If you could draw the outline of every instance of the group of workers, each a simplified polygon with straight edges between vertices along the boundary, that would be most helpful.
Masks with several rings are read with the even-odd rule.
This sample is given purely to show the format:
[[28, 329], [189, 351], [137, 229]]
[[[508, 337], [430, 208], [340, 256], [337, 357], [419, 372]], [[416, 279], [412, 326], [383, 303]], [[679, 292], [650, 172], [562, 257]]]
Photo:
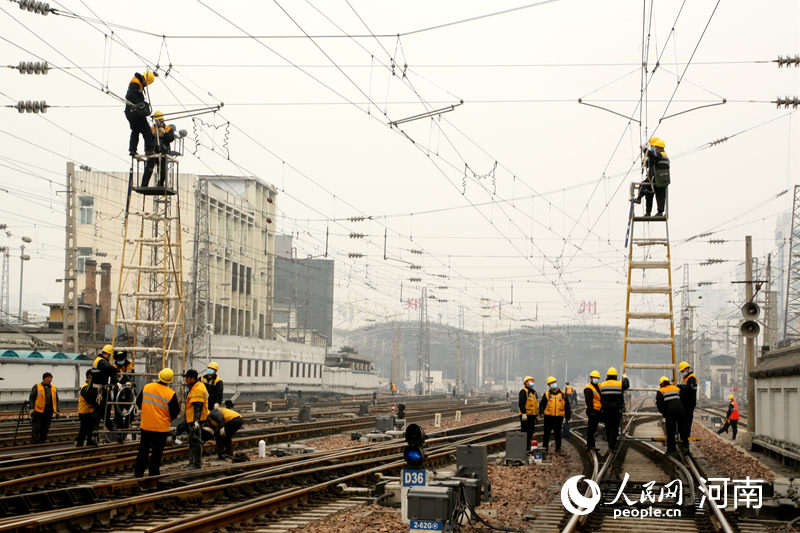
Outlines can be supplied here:
[[[604, 422], [609, 451], [617, 448], [622, 415], [625, 408], [625, 391], [630, 388], [629, 380], [624, 374], [620, 380], [617, 368], [612, 367], [607, 370], [605, 380], [601, 382], [601, 374], [596, 370], [592, 371], [584, 391], [587, 419], [587, 445], [590, 450], [596, 450], [595, 437], [600, 422]], [[525, 376], [519, 395], [519, 412], [522, 431], [526, 432], [527, 442], [531, 444], [537, 417], [541, 414], [544, 420], [542, 448], [548, 451], [551, 432], [554, 432], [555, 452], [560, 453], [563, 422], [570, 420], [572, 412], [569, 392], [560, 390], [556, 377], [547, 378], [547, 389], [540, 400], [534, 387], [535, 379], [531, 376]], [[667, 453], [676, 453], [676, 432], [680, 438], [680, 444], [684, 452], [688, 454], [694, 411], [697, 400], [697, 379], [688, 363], [684, 361], [677, 367], [683, 378], [679, 384], [673, 385], [667, 377], [660, 378], [656, 401], [658, 409], [665, 419]], [[738, 407], [732, 396], [727, 418], [728, 422], [719, 432], [726, 431], [728, 426], [732, 426], [735, 438], [739, 416]]]

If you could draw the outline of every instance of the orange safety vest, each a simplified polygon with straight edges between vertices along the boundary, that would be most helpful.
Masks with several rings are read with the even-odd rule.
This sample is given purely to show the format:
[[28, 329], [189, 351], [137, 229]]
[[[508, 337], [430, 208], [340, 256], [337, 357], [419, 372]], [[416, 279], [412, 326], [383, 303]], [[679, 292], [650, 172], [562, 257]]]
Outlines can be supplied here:
[[544, 394], [547, 401], [546, 407], [544, 413], [545, 416], [565, 416], [565, 401], [563, 391], [554, 394], [548, 391]]
[[591, 383], [586, 384], [586, 388], [591, 388], [593, 396], [592, 399], [592, 408], [596, 411], [601, 411], [602, 406], [601, 401], [601, 397], [599, 391], [595, 385]]
[[[87, 401], [79, 391], [78, 398], [78, 414], [87, 414], [95, 412], [95, 406]], [[83, 385], [81, 390], [89, 385], [88, 379]]]
[[693, 372], [689, 372], [691, 373], [687, 375], [683, 378], [682, 382], [683, 384], [687, 383], [690, 378], [694, 377], [696, 382], [697, 380], [697, 379]]
[[199, 380], [193, 386], [188, 393], [185, 412], [187, 423], [194, 423], [194, 409], [192, 404], [197, 403], [202, 403], [203, 406], [199, 422], [204, 422], [207, 418], [209, 412], [208, 405], [208, 391], [205, 385]]
[[738, 408], [738, 404], [735, 400], [731, 400], [731, 403], [733, 407], [729, 419], [732, 420], [739, 420], [740, 418], [739, 410]]
[[[222, 408], [218, 410], [222, 413], [224, 419], [224, 423], [228, 424], [227, 423], [232, 420], [236, 418], [241, 416], [240, 414], [231, 409]], [[217, 422], [210, 418], [206, 421], [215, 427], [217, 426]]]
[[666, 406], [673, 402], [681, 403], [680, 396], [680, 389], [676, 386], [671, 384], [658, 388], [662, 395]]
[[[44, 413], [45, 405], [45, 391], [44, 387], [42, 383], [37, 383], [37, 395], [34, 406], [34, 412]], [[57, 407], [56, 388], [54, 385], [50, 385], [51, 389], [51, 398], [53, 413], [58, 413]]]
[[567, 385], [565, 388], [565, 393], [568, 395], [572, 395], [574, 391], [574, 389], [571, 385]]
[[142, 391], [142, 408], [140, 428], [143, 430], [162, 433], [168, 432], [171, 424], [171, 418], [169, 405], [176, 393], [169, 386], [156, 382], [146, 384]]
[[115, 363], [114, 365], [119, 371], [124, 373], [129, 372], [134, 372], [134, 364], [135, 363], [128, 361], [122, 366], [117, 366]]
[[520, 411], [519, 415], [525, 414], [529, 416], [538, 416], [538, 399], [536, 393], [531, 391], [527, 387], [524, 389], [527, 395], [525, 406], [525, 412]]

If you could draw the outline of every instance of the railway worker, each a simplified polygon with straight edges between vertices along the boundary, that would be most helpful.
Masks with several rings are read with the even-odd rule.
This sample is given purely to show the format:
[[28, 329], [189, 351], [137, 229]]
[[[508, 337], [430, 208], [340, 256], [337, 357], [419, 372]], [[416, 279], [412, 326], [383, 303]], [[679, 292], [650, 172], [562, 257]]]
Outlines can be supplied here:
[[113, 432], [116, 428], [115, 420], [110, 416], [110, 410], [106, 409], [109, 396], [109, 386], [116, 383], [117, 377], [120, 372], [116, 367], [109, 362], [114, 352], [113, 347], [107, 343], [103, 348], [94, 361], [91, 376], [91, 387], [98, 393], [99, 397], [97, 408], [95, 411], [95, 420], [98, 424], [105, 416], [105, 423], [107, 428]]
[[738, 432], [738, 424], [740, 417], [738, 405], [733, 394], [729, 394], [728, 398], [730, 402], [728, 408], [725, 424], [718, 430], [718, 434], [727, 433], [729, 427], [732, 428], [732, 440], [735, 440]]
[[242, 416], [231, 408], [225, 407], [211, 410], [205, 424], [213, 429], [216, 443], [218, 459], [229, 459], [233, 458], [233, 450], [232, 439], [235, 434], [242, 426], [244, 421]]
[[637, 204], [641, 203], [642, 196], [646, 199], [645, 212], [646, 218], [651, 216], [654, 192], [656, 197], [657, 209], [657, 216], [664, 216], [666, 203], [667, 188], [670, 182], [670, 162], [665, 150], [665, 142], [659, 138], [653, 137], [648, 141], [648, 147], [644, 148], [645, 157], [643, 162], [647, 170], [647, 179], [641, 184], [637, 198], [633, 201]]
[[532, 439], [539, 410], [538, 397], [537, 393], [534, 388], [535, 380], [532, 376], [526, 376], [523, 381], [523, 388], [520, 390], [518, 403], [521, 426], [521, 431], [526, 431], [528, 447], [530, 448]]
[[143, 173], [141, 187], [147, 187], [156, 164], [156, 160], [160, 160], [158, 186], [163, 188], [167, 174], [167, 159], [163, 156], [170, 153], [170, 145], [175, 139], [176, 126], [172, 125], [166, 125], [163, 112], [157, 110], [153, 115], [154, 124], [151, 129], [153, 134], [156, 151], [160, 156], [148, 158]]
[[198, 378], [197, 370], [191, 369], [184, 374], [184, 379], [186, 384], [189, 388], [185, 410], [186, 421], [188, 425], [189, 441], [189, 463], [185, 469], [190, 470], [200, 469], [202, 465], [202, 443], [201, 428], [208, 416], [209, 411], [208, 406], [208, 399], [209, 395], [206, 387]]
[[680, 390], [680, 397], [683, 404], [683, 413], [680, 418], [678, 427], [682, 448], [685, 454], [689, 452], [689, 441], [691, 434], [694, 410], [697, 402], [697, 379], [693, 372], [689, 363], [685, 361], [681, 361], [678, 368], [683, 376], [682, 381], [678, 386]]
[[666, 376], [662, 376], [659, 380], [659, 388], [656, 394], [656, 404], [659, 411], [665, 418], [665, 424], [667, 451], [668, 454], [676, 452], [676, 436], [678, 420], [683, 413], [683, 405], [680, 396], [680, 390], [677, 386], [670, 384], [670, 380]]
[[599, 384], [598, 388], [600, 392], [602, 410], [605, 423], [605, 429], [609, 450], [613, 450], [616, 448], [619, 434], [622, 412], [625, 406], [624, 393], [630, 386], [629, 382], [626, 376], [619, 380], [617, 368], [611, 367], [607, 371], [606, 380]]
[[164, 368], [158, 374], [158, 381], [146, 384], [136, 399], [136, 403], [141, 411], [140, 431], [141, 435], [137, 457], [134, 466], [134, 476], [138, 478], [144, 477], [145, 467], [148, 463], [149, 454], [149, 476], [159, 476], [162, 456], [172, 421], [177, 417], [180, 411], [180, 406], [176, 393], [168, 386], [173, 382], [174, 372], [169, 368]]
[[[122, 405], [115, 405], [115, 413], [114, 420], [117, 428], [130, 428], [133, 416], [132, 407], [137, 396], [133, 390], [134, 384], [132, 375], [135, 370], [133, 362], [129, 360], [127, 351], [123, 350], [118, 350], [114, 352], [113, 360], [113, 366], [120, 371], [119, 379], [115, 385], [116, 391], [112, 393], [114, 402], [130, 402], [129, 412], [126, 416]], [[119, 434], [118, 441], [123, 442], [125, 436], [124, 432]], [[126, 386], [129, 390], [123, 390]]]
[[78, 400], [78, 409], [80, 425], [76, 446], [80, 447], [84, 446], [84, 442], [88, 446], [93, 446], [94, 444], [92, 436], [95, 422], [94, 412], [96, 408], [96, 400], [97, 394], [92, 392], [89, 382], [91, 373], [91, 369], [87, 369], [85, 382], [80, 390]]
[[589, 381], [584, 389], [584, 396], [588, 421], [587, 430], [587, 446], [589, 450], [596, 450], [595, 440], [595, 436], [601, 417], [601, 396], [599, 388], [600, 379], [600, 375], [597, 370], [593, 370], [589, 376]]
[[550, 437], [550, 432], [553, 431], [555, 439], [555, 453], [561, 453], [562, 426], [564, 421], [569, 421], [571, 417], [571, 408], [570, 403], [564, 391], [560, 389], [555, 377], [550, 376], [547, 380], [547, 389], [542, 396], [539, 406], [539, 411], [543, 413], [544, 423], [543, 448], [547, 453]]
[[571, 403], [573, 408], [577, 402], [577, 396], [574, 387], [570, 385], [570, 383], [566, 381], [564, 392], [567, 398]]
[[391, 383], [391, 395], [394, 396], [395, 396], [396, 392], [396, 385], [393, 383]]
[[157, 74], [147, 71], [143, 74], [136, 72], [129, 83], [126, 95], [125, 116], [129, 123], [130, 129], [129, 153], [132, 157], [137, 153], [140, 134], [144, 140], [146, 154], [153, 153], [155, 146], [154, 137], [146, 117], [150, 114], [150, 108], [145, 99], [144, 88], [152, 84]]
[[129, 361], [127, 351], [123, 350], [118, 350], [114, 352], [113, 360], [114, 358], [113, 366], [118, 369], [123, 376], [121, 376], [119, 381], [124, 384], [126, 382], [130, 380], [130, 376], [126, 376], [123, 374], [132, 374], [135, 370], [133, 362]]
[[31, 443], [36, 444], [41, 443], [45, 441], [47, 437], [53, 416], [59, 417], [57, 391], [56, 386], [52, 384], [53, 376], [50, 372], [45, 372], [42, 377], [42, 381], [34, 385], [31, 390], [29, 401], [32, 408], [30, 412], [32, 428]]
[[208, 392], [208, 406], [212, 409], [216, 409], [223, 405], [223, 400], [224, 384], [217, 374], [219, 367], [217, 363], [212, 361], [207, 366], [206, 374], [202, 378]]

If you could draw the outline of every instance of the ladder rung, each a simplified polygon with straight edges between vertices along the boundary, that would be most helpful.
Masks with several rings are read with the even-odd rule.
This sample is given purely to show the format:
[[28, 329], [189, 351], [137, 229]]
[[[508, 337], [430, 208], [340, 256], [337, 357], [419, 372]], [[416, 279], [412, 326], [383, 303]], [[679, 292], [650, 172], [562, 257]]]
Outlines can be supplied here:
[[668, 239], [664, 238], [659, 239], [647, 238], [632, 238], [632, 243], [639, 246], [654, 245], [668, 245], [669, 243]]
[[663, 216], [652, 216], [648, 217], [642, 216], [636, 216], [632, 218], [636, 222], [667, 222], [667, 217]]
[[[139, 270], [145, 272], [152, 272], [154, 273], [163, 272], [164, 268], [161, 266], [139, 265], [124, 265], [123, 269], [135, 270]], [[171, 271], [167, 270], [168, 274]]]
[[138, 216], [144, 218], [144, 219], [160, 221], [177, 220], [177, 217], [166, 216], [158, 213], [147, 212], [141, 211], [129, 211], [129, 216]]
[[674, 368], [674, 364], [652, 363], [624, 363], [623, 366], [623, 370], [626, 369], [670, 369]]
[[[165, 351], [162, 348], [158, 347], [121, 347], [115, 346], [115, 350], [123, 350], [131, 352], [160, 353]], [[182, 350], [170, 349], [166, 351], [168, 353], [182, 353]]]
[[631, 261], [630, 265], [631, 268], [646, 269], [666, 269], [670, 266], [668, 261]]
[[130, 239], [127, 241], [131, 244], [139, 243], [144, 245], [157, 246], [171, 246], [175, 247], [179, 245], [176, 243], [168, 243], [165, 245], [163, 239]]
[[667, 286], [629, 286], [629, 291], [632, 293], [639, 293], [643, 294], [650, 293], [656, 294], [655, 293], [669, 294], [671, 289]]
[[164, 299], [173, 300], [180, 298], [178, 295], [166, 295], [158, 293], [134, 293], [122, 293], [121, 296], [126, 297], [135, 297], [139, 299], [152, 300], [160, 300]]
[[648, 338], [636, 338], [626, 337], [625, 342], [631, 344], [672, 344], [673, 342], [670, 337]]
[[627, 316], [631, 319], [671, 319], [672, 315], [667, 312], [662, 313], [650, 312], [629, 312]]
[[125, 319], [119, 319], [116, 323], [140, 326], [176, 326], [182, 324], [179, 322], [166, 322], [154, 320], [147, 320]]

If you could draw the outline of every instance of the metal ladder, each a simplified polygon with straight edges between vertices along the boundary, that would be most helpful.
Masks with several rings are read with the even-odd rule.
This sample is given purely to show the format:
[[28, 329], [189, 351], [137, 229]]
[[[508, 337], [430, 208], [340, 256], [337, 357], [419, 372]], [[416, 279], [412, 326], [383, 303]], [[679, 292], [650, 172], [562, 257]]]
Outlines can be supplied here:
[[[629, 370], [665, 370], [664, 375], [671, 378], [672, 384], [676, 381], [675, 358], [675, 345], [672, 288], [670, 247], [667, 210], [664, 217], [653, 217], [633, 216], [633, 210], [631, 210], [628, 262], [628, 275], [624, 334], [623, 375]], [[669, 346], [670, 356], [664, 356], [664, 362], [649, 363], [630, 361], [631, 350], [628, 345], [652, 345]], [[652, 320], [664, 323], [668, 322], [669, 328], [668, 336], [633, 337], [629, 336], [631, 321]], [[668, 300], [668, 312], [657, 310], [631, 311], [631, 294], [645, 295], [649, 297], [666, 296]], [[666, 270], [666, 285], [633, 284], [634, 271], [643, 273]], [[634, 259], [634, 246], [647, 250], [664, 251], [660, 259], [650, 259], [647, 253], [645, 259], [639, 260]], [[636, 232], [637, 223], [649, 229], [663, 229], [663, 236], [655, 237], [637, 237]], [[631, 391], [654, 391], [658, 389], [657, 383], [654, 387], [630, 388]], [[631, 201], [635, 190], [639, 184], [631, 184]]]

